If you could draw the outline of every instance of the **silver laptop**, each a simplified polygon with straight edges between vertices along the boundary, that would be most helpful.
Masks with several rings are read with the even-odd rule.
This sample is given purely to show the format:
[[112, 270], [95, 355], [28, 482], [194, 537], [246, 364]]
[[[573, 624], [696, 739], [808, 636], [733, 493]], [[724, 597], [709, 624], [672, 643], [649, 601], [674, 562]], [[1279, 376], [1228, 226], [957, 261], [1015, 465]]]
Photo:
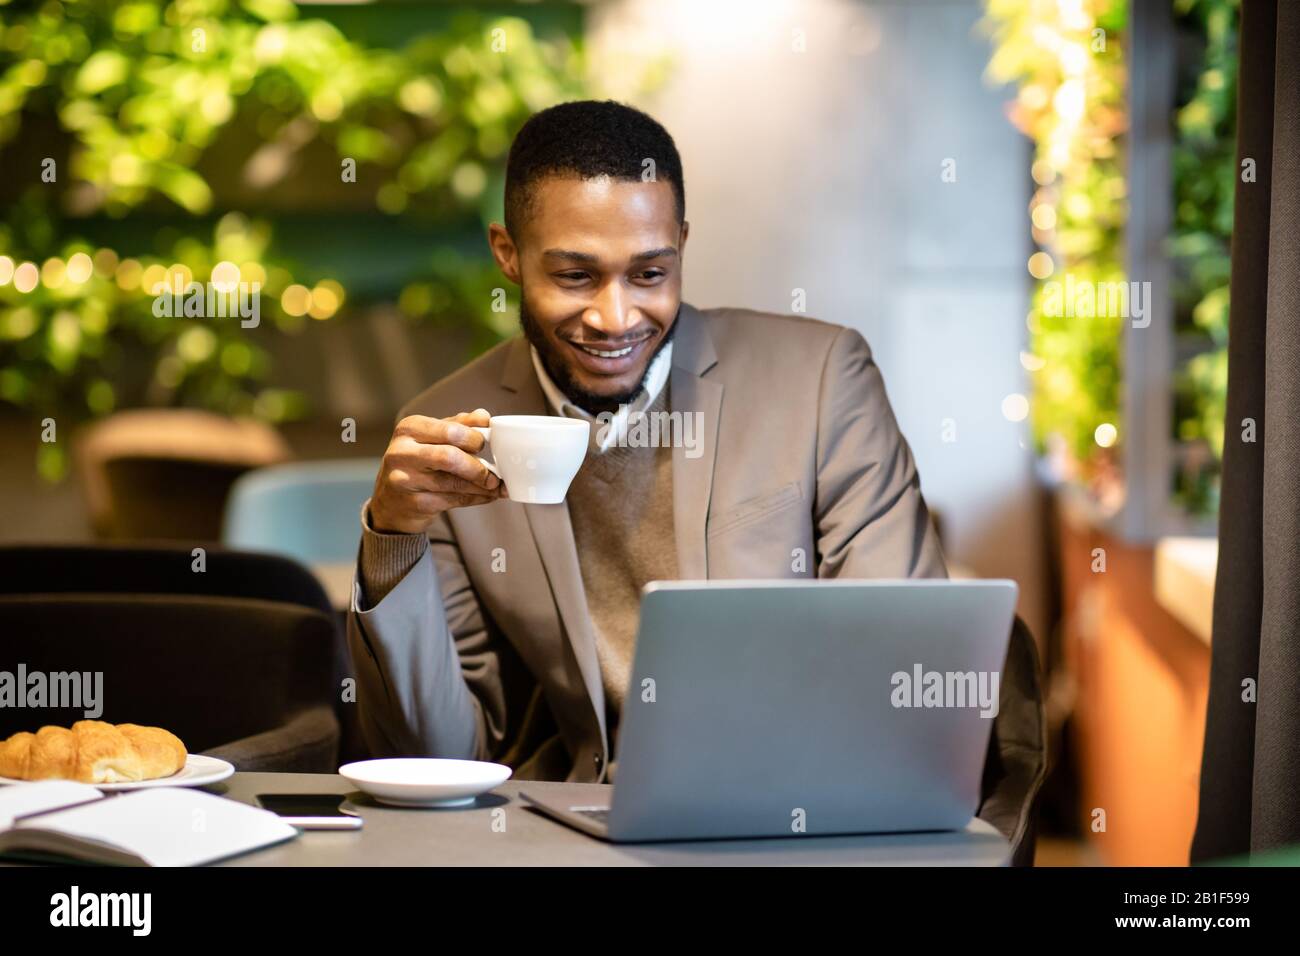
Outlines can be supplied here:
[[540, 811], [593, 836], [623, 842], [962, 829], [975, 814], [1017, 595], [1017, 585], [1011, 580], [653, 581], [643, 589], [633, 671], [621, 715], [615, 787], [575, 784], [520, 796]]

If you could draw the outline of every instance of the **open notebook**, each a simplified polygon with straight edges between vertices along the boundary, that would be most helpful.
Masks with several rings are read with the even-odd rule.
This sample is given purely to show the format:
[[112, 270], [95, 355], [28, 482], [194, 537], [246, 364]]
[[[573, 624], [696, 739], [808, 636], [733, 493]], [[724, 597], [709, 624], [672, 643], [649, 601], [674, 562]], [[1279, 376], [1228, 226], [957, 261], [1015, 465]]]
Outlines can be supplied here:
[[190, 866], [203, 864], [291, 839], [299, 832], [271, 812], [201, 791], [177, 787], [150, 788], [107, 797], [93, 786], [69, 781], [38, 781], [0, 787], [0, 854], [46, 860], [52, 856], [84, 862], [141, 866]]

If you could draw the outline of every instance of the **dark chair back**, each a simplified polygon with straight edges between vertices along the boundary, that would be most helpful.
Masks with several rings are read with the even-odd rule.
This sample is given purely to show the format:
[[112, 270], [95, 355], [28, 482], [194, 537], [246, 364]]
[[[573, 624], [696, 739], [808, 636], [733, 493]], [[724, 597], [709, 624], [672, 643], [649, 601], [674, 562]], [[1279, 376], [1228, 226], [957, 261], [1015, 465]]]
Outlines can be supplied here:
[[117, 540], [164, 538], [182, 540], [220, 540], [223, 511], [232, 487], [241, 476], [250, 470], [247, 466], [222, 462], [196, 461], [141, 457], [122, 457], [104, 463], [104, 481], [112, 502], [112, 511], [107, 525], [99, 529], [101, 538]]
[[267, 423], [246, 418], [233, 418], [196, 409], [152, 408], [120, 411], [79, 428], [73, 436], [73, 458], [96, 536], [113, 539], [147, 539], [218, 540], [226, 497], [234, 481], [247, 470], [287, 461], [291, 451], [281, 435]]
[[982, 782], [982, 798], [978, 816], [998, 829], [1012, 844], [1012, 865], [1032, 866], [1035, 852], [1037, 799], [1047, 771], [1046, 719], [1036, 642], [1021, 617], [1015, 616], [1006, 659], [1001, 677], [999, 711], [994, 721]]
[[[297, 604], [331, 615], [333, 609], [321, 586], [308, 569], [290, 559], [273, 554], [227, 550], [211, 542], [200, 541], [192, 545], [169, 542], [146, 542], [127, 545], [97, 544], [45, 545], [13, 545], [0, 547], [0, 594], [64, 593], [207, 595], [217, 597], [236, 597]], [[195, 571], [194, 547], [203, 547], [205, 571]]]
[[[50, 724], [66, 726], [85, 718], [159, 726], [178, 734], [191, 752], [204, 752], [292, 725], [303, 714], [316, 708], [329, 716], [333, 622], [318, 611], [290, 604], [204, 596], [93, 594], [39, 594], [0, 596], [0, 657], [12, 673], [21, 666], [29, 676], [22, 706], [0, 708], [0, 737]], [[32, 674], [42, 674], [46, 700], [32, 699]], [[337, 747], [337, 730], [327, 740], [312, 743]], [[98, 715], [85, 713], [93, 702], [102, 710]]]
[[[275, 554], [229, 550], [212, 543], [145, 542], [131, 544], [16, 545], [0, 547], [0, 594], [144, 594], [226, 597], [287, 603], [313, 609], [327, 617], [333, 626], [333, 642], [327, 655], [331, 663], [331, 705], [340, 726], [339, 764], [369, 756], [359, 724], [355, 703], [342, 701], [342, 681], [353, 673], [342, 623], [317, 579], [307, 568], [289, 558]], [[195, 571], [194, 547], [204, 547], [204, 572]]]

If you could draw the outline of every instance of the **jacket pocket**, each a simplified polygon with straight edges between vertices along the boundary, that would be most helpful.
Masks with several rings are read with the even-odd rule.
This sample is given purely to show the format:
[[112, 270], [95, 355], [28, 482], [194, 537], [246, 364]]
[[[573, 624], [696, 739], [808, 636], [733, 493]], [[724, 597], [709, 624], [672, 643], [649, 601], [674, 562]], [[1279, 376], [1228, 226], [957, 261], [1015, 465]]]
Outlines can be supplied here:
[[778, 511], [802, 500], [803, 496], [798, 482], [791, 482], [775, 490], [747, 500], [709, 519], [707, 532], [707, 536], [711, 537], [757, 521], [774, 512]]

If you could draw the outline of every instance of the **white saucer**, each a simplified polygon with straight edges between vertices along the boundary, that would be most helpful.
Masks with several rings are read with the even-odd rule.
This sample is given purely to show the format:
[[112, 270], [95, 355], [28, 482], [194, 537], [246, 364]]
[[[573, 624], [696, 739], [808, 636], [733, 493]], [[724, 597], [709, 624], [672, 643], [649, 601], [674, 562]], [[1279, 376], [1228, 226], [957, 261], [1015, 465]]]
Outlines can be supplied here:
[[467, 760], [428, 758], [388, 758], [353, 762], [340, 767], [338, 773], [377, 801], [393, 806], [417, 808], [442, 808], [470, 805], [481, 794], [491, 790], [507, 780], [513, 774], [510, 767], [497, 763]]
[[[124, 791], [160, 787], [190, 787], [207, 785], [229, 778], [235, 771], [234, 766], [228, 762], [214, 757], [191, 753], [187, 755], [185, 766], [171, 776], [138, 781], [91, 784], [104, 792]], [[30, 782], [0, 776], [0, 784], [16, 784]]]

